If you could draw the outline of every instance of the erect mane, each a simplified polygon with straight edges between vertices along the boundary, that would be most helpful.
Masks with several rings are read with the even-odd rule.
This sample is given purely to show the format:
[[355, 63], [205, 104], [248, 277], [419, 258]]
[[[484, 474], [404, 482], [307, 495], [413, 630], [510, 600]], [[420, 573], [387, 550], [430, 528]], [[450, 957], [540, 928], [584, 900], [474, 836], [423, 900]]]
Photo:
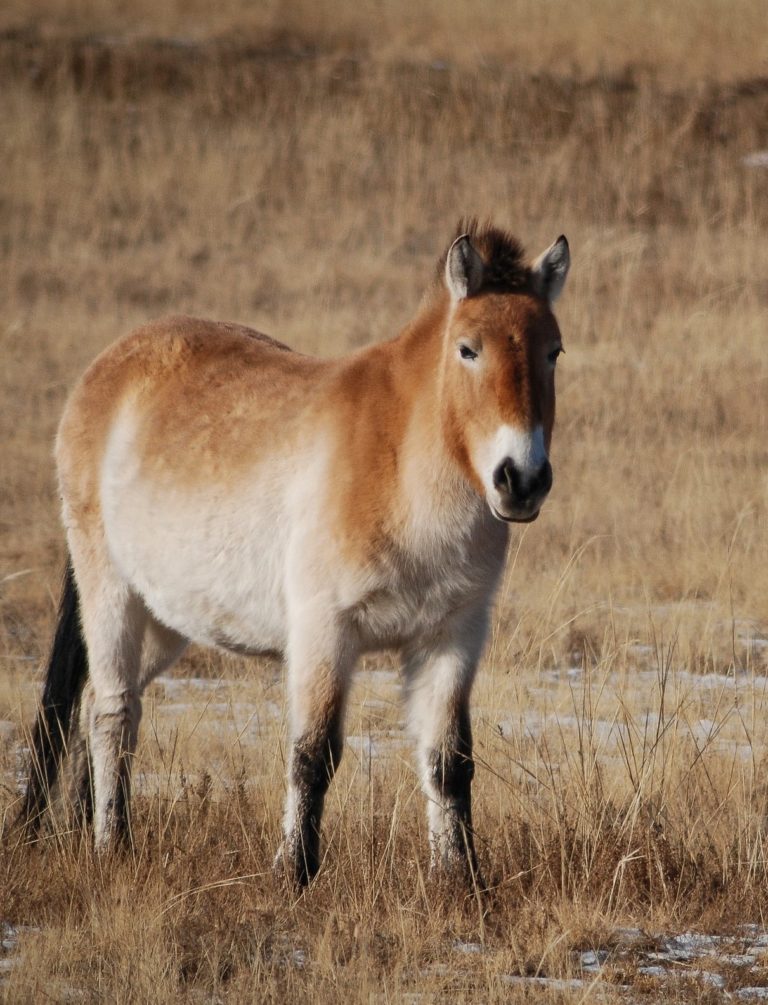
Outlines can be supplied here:
[[[505, 231], [492, 225], [489, 221], [480, 223], [475, 217], [460, 219], [455, 230], [451, 243], [459, 236], [466, 234], [484, 262], [483, 281], [479, 292], [489, 291], [503, 293], [530, 292], [533, 288], [531, 269], [526, 263], [523, 247], [516, 237]], [[448, 248], [438, 263], [436, 278], [442, 283]]]

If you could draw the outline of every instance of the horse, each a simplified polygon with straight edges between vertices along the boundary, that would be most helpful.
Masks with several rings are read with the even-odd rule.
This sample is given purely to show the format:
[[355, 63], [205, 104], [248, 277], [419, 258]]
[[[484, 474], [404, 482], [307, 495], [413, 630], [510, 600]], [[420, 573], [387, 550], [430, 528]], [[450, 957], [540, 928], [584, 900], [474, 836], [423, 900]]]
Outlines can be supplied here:
[[57, 626], [32, 739], [28, 782], [19, 820], [37, 834], [74, 729], [83, 729], [88, 751], [74, 783], [98, 853], [130, 841], [130, 774], [145, 687], [194, 643], [242, 654], [276, 654], [286, 663], [290, 744], [283, 835], [274, 865], [293, 884], [303, 888], [318, 872], [323, 801], [342, 754], [344, 709], [353, 669], [363, 653], [399, 650], [410, 729], [415, 739], [420, 780], [426, 799], [432, 870], [476, 883], [479, 874], [471, 812], [473, 761], [469, 700], [504, 562], [511, 524], [535, 521], [553, 483], [549, 454], [555, 414], [555, 365], [563, 344], [553, 309], [571, 264], [568, 243], [562, 235], [530, 265], [516, 237], [475, 219], [461, 222], [414, 317], [397, 336], [334, 360], [312, 358], [248, 327], [176, 316], [145, 325], [105, 349], [84, 373], [65, 406], [54, 447], [69, 558]]

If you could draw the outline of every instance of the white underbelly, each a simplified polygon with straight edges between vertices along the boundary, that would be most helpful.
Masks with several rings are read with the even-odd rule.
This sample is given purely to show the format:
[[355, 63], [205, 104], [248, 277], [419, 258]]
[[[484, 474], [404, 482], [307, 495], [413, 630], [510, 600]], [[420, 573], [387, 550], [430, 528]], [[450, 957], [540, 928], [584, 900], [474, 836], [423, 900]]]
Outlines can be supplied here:
[[286, 616], [283, 583], [284, 547], [279, 522], [258, 511], [250, 513], [247, 522], [233, 519], [233, 514], [217, 507], [193, 506], [194, 496], [167, 508], [148, 505], [149, 500], [134, 492], [130, 498], [113, 506], [105, 520], [107, 538], [112, 557], [121, 574], [159, 621], [195, 642], [253, 651], [284, 651], [286, 639]]
[[286, 643], [286, 614], [284, 579], [287, 527], [282, 510], [282, 491], [279, 478], [251, 479], [238, 486], [197, 485], [178, 487], [142, 478], [127, 456], [113, 444], [102, 472], [102, 507], [107, 543], [117, 571], [159, 621], [194, 642], [245, 651], [284, 651]]

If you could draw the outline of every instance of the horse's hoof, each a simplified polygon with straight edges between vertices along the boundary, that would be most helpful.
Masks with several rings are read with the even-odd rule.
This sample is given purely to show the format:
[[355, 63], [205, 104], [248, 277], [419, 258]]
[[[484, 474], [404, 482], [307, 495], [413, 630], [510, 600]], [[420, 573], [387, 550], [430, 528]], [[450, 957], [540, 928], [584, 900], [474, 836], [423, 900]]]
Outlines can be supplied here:
[[273, 861], [273, 873], [278, 880], [286, 885], [296, 893], [302, 892], [310, 883], [314, 877], [316, 871], [311, 873], [303, 856], [297, 857], [287, 850], [283, 841]]

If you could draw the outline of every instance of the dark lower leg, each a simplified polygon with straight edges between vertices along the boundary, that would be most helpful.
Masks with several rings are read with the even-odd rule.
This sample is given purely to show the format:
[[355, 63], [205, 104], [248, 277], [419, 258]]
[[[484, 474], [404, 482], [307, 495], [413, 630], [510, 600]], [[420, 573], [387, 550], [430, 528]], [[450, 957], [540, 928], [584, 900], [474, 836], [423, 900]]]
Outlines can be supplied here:
[[432, 865], [467, 870], [471, 876], [477, 876], [477, 863], [472, 826], [471, 797], [471, 785], [474, 774], [474, 762], [472, 756], [472, 737], [468, 706], [462, 703], [445, 734], [440, 748], [432, 749], [428, 755], [429, 788], [433, 789], [429, 810], [432, 851]]
[[308, 731], [295, 740], [291, 754], [288, 803], [285, 825], [285, 839], [278, 857], [290, 880], [301, 886], [307, 885], [319, 868], [320, 846], [320, 827], [325, 795], [342, 755], [341, 716], [338, 710], [327, 721]]

